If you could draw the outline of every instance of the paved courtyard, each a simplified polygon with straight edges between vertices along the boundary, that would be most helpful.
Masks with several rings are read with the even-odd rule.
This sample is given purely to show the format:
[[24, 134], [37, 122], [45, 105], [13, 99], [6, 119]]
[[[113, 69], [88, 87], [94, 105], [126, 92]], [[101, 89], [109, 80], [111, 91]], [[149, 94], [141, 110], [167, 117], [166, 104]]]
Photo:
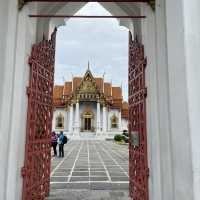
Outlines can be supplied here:
[[115, 144], [111, 141], [91, 141], [71, 141], [65, 145], [65, 157], [62, 159], [57, 157], [52, 159], [51, 184], [51, 192], [50, 196], [47, 200], [117, 200], [128, 200], [128, 186], [129, 188], [128, 179], [128, 145], [119, 145]]

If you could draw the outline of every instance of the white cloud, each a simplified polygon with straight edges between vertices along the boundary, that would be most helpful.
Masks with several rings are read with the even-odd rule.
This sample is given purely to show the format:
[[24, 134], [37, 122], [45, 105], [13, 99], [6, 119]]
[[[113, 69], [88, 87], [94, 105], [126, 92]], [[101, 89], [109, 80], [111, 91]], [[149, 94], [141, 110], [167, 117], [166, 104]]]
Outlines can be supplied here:
[[[106, 74], [106, 80], [109, 81], [112, 79], [112, 83], [120, 86], [123, 82], [124, 95], [127, 100], [128, 92], [127, 86], [128, 82], [128, 31], [118, 25], [117, 19], [69, 19], [65, 26], [58, 28], [56, 54], [56, 65], [55, 82], [61, 84], [63, 81], [63, 77], [65, 77], [65, 80], [71, 80], [71, 73], [77, 76], [83, 75], [87, 67], [88, 60], [90, 60], [92, 72], [93, 72], [95, 76], [102, 76], [105, 70]], [[97, 6], [97, 3], [89, 3], [79, 11], [78, 14], [93, 15], [107, 15], [109, 14], [101, 5]]]

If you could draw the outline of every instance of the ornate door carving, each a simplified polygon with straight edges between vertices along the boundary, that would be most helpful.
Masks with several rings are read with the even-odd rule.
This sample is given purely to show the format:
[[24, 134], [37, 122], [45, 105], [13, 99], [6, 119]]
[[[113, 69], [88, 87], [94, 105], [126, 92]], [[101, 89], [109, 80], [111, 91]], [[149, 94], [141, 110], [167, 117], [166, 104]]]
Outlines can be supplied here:
[[129, 34], [129, 131], [130, 135], [129, 154], [129, 164], [130, 186], [130, 195], [133, 200], [149, 200], [148, 193], [148, 182], [149, 172], [148, 168], [147, 147], [147, 142], [146, 119], [146, 102], [147, 90], [145, 86], [145, 70], [147, 62], [144, 56], [144, 48], [143, 46], [136, 37], [133, 42], [131, 34]]
[[23, 187], [22, 200], [43, 200], [49, 194], [50, 182], [50, 175], [51, 153], [51, 135], [52, 125], [53, 103], [53, 95], [54, 73], [55, 50], [56, 30], [52, 34], [50, 41], [44, 39], [40, 43], [33, 45], [31, 55], [29, 58], [30, 72], [29, 82], [29, 86], [27, 89], [28, 101], [27, 124], [26, 133], [25, 156], [24, 166], [22, 169], [23, 183]]

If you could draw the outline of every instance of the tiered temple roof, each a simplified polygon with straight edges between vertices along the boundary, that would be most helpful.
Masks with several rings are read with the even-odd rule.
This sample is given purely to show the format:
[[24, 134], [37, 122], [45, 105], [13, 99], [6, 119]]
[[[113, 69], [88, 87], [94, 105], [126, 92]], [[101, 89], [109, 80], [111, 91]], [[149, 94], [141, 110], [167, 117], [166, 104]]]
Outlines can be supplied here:
[[65, 107], [70, 104], [72, 100], [74, 95], [80, 87], [81, 83], [83, 83], [84, 79], [85, 76], [87, 75], [91, 76], [91, 78], [95, 83], [98, 91], [104, 98], [107, 104], [110, 108], [117, 108], [122, 110], [122, 117], [127, 119], [128, 117], [128, 103], [124, 101], [123, 100], [122, 91], [121, 87], [116, 87], [112, 86], [112, 84], [108, 82], [104, 82], [104, 79], [100, 77], [93, 77], [89, 69], [88, 69], [84, 77], [74, 77], [69, 83], [69, 81], [64, 83], [66, 84], [62, 85], [55, 85], [54, 88], [53, 95], [53, 99], [54, 107]]

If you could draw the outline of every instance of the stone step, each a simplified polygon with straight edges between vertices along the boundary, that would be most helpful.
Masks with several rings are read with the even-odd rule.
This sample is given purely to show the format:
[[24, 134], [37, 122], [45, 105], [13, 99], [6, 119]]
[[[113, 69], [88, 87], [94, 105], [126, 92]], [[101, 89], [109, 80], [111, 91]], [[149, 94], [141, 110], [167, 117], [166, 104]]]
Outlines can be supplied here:
[[56, 190], [52, 191], [49, 197], [44, 200], [131, 200], [131, 199], [127, 190], [111, 191], [113, 190], [68, 190], [64, 189], [66, 190]]
[[97, 190], [104, 190], [115, 191], [124, 190], [128, 191], [129, 187], [129, 182], [117, 183], [112, 182], [112, 183], [102, 181], [102, 182], [83, 182], [77, 183], [79, 182], [62, 183], [62, 182], [54, 184], [51, 184], [51, 191], [62, 189], [60, 190], [90, 190], [88, 191]]

